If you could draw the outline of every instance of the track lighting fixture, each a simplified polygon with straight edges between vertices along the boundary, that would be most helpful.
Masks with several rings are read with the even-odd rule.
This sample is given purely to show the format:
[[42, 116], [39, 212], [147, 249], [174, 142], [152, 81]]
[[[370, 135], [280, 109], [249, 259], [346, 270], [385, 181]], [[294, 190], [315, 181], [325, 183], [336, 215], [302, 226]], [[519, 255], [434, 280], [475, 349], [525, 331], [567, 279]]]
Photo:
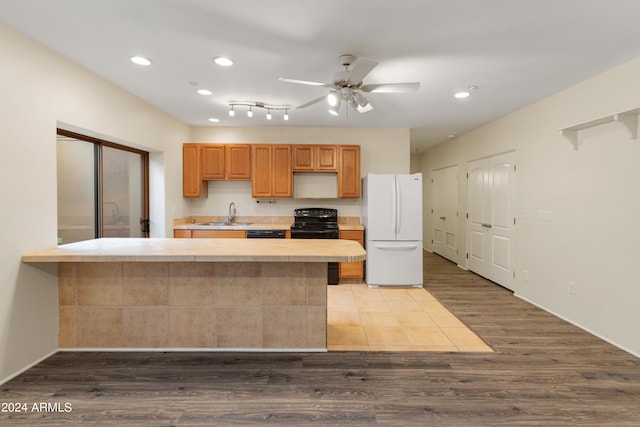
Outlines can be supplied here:
[[240, 101], [233, 101], [229, 103], [230, 108], [229, 112], [229, 116], [233, 117], [235, 114], [234, 107], [239, 106], [245, 106], [249, 108], [247, 112], [247, 117], [253, 117], [253, 108], [261, 108], [267, 110], [266, 119], [271, 121], [272, 117], [272, 111], [284, 111], [283, 120], [289, 120], [288, 109], [291, 107], [287, 106], [267, 105], [262, 102]]

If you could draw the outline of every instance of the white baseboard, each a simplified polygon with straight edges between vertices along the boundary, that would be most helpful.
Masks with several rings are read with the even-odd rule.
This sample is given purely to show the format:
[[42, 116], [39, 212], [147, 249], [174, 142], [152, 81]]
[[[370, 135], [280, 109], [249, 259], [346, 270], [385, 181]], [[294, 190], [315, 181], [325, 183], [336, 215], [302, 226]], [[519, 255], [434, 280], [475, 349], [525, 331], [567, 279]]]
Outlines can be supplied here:
[[1, 385], [11, 380], [29, 369], [42, 362], [58, 352], [58, 350], [55, 350], [40, 358], [5, 378], [0, 380], [0, 385]]

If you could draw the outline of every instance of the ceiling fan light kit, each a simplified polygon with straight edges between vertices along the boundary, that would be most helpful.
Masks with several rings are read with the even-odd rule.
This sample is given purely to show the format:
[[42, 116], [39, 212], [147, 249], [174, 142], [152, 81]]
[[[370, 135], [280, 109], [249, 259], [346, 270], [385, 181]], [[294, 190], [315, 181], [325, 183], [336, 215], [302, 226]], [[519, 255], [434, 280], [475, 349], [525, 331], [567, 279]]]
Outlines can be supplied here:
[[334, 75], [331, 83], [323, 83], [282, 77], [278, 79], [283, 82], [330, 88], [328, 96], [322, 96], [299, 106], [296, 108], [305, 108], [326, 99], [330, 106], [329, 113], [333, 115], [338, 115], [342, 101], [352, 108], [361, 113], [365, 113], [374, 109], [372, 105], [362, 92], [369, 93], [402, 93], [417, 92], [420, 86], [419, 82], [405, 83], [399, 83], [363, 84], [363, 80], [377, 65], [377, 61], [362, 57], [356, 57], [350, 54], [344, 54], [339, 57], [340, 63], [345, 69]]

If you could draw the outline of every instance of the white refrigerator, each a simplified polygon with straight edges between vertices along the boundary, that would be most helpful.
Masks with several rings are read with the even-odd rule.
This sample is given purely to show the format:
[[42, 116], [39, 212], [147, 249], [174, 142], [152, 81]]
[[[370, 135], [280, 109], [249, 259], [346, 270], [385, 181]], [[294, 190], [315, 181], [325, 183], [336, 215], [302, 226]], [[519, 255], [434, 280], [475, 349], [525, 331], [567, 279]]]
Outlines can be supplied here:
[[365, 227], [367, 258], [366, 263], [366, 281], [369, 286], [404, 286], [423, 287], [422, 204], [422, 174], [401, 175], [387, 174], [369, 174], [362, 179], [362, 203], [361, 210], [362, 222]]

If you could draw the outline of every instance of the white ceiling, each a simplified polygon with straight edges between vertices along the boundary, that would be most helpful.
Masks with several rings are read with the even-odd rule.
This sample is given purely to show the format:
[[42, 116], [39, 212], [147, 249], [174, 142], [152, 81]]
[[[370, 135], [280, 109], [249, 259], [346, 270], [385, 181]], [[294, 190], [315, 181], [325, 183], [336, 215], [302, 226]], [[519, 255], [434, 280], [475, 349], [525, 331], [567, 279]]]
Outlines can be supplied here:
[[[211, 0], [1, 0], [0, 20], [190, 125], [205, 126], [411, 127], [411, 150], [420, 150], [445, 140], [450, 134], [461, 134], [640, 55], [640, 0], [631, 0]], [[278, 113], [268, 122], [260, 110], [250, 119], [241, 113], [228, 117], [228, 101], [254, 101], [295, 107], [327, 93], [325, 88], [279, 82], [279, 77], [326, 82], [341, 69], [337, 58], [345, 52], [374, 59], [380, 63], [365, 79], [365, 83], [421, 82], [420, 92], [407, 94], [368, 94], [375, 109], [363, 115], [352, 110], [337, 117], [329, 115], [324, 101], [304, 109], [289, 110], [290, 120], [284, 123]], [[466, 100], [455, 100], [452, 93], [474, 84], [480, 87]], [[130, 55], [143, 55], [153, 60], [153, 66], [145, 68], [130, 63]], [[218, 67], [211, 59], [218, 55], [229, 55], [236, 63], [230, 68]], [[211, 97], [195, 94], [198, 87], [212, 90]], [[207, 121], [211, 116], [221, 119], [217, 125]], [[11, 58], [3, 58], [6, 67]]]

